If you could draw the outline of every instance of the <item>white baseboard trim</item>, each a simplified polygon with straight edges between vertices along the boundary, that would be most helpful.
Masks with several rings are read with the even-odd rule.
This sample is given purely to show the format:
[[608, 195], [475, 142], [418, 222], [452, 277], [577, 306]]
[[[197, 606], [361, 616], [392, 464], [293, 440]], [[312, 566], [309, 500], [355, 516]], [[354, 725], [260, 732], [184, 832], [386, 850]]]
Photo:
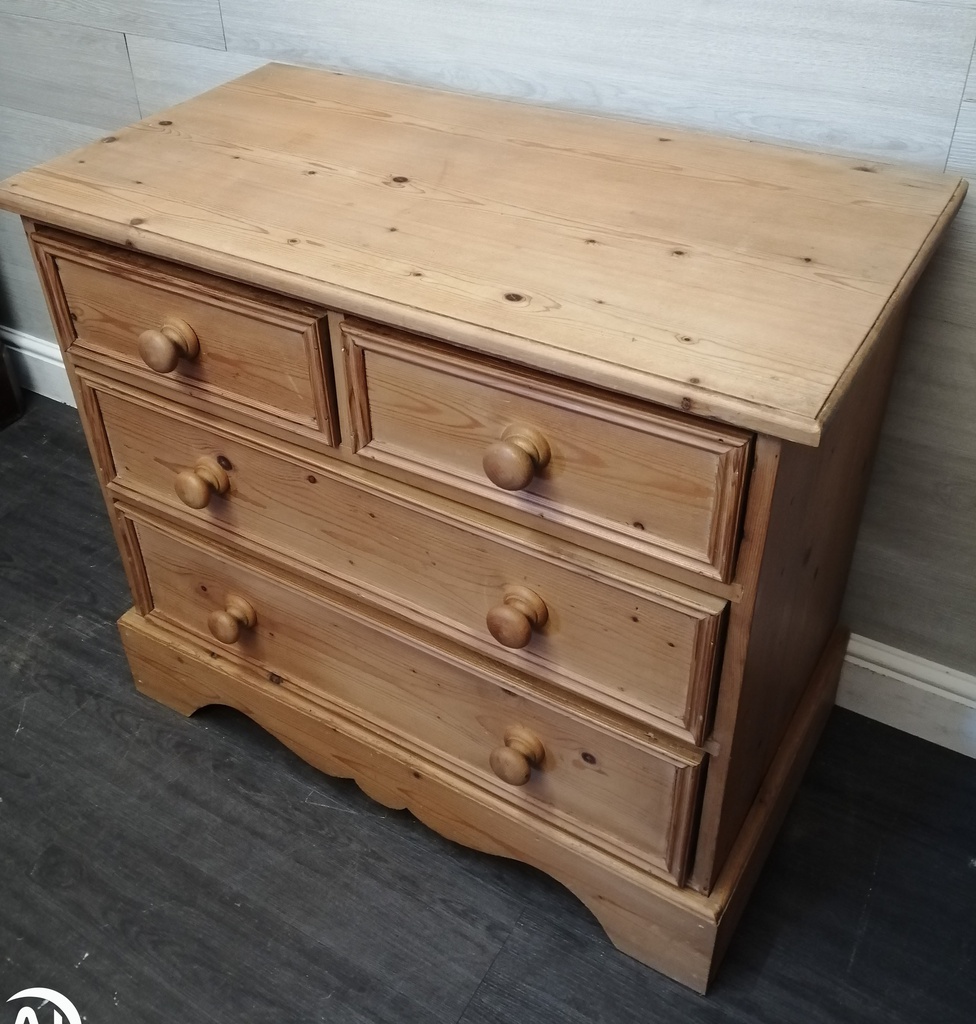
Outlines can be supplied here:
[[976, 676], [960, 672], [864, 637], [852, 635], [842, 672], [837, 700], [838, 705], [894, 727], [972, 757], [976, 757]]
[[75, 402], [58, 345], [54, 342], [0, 325], [0, 338], [10, 355], [17, 381], [21, 388], [72, 406]]
[[[837, 705], [976, 758], [976, 678], [858, 635], [852, 635], [841, 676]], [[75, 405], [58, 346], [53, 342], [1, 326], [0, 337], [10, 350], [21, 387], [66, 404]]]

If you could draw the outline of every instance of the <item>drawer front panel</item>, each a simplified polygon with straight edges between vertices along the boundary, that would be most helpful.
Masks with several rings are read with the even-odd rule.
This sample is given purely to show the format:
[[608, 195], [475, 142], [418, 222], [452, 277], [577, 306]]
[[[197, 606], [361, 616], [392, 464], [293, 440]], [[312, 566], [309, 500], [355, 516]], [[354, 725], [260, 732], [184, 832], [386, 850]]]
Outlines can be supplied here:
[[473, 358], [390, 331], [368, 329], [352, 320], [342, 325], [347, 373], [357, 397], [353, 407], [359, 455], [451, 485], [507, 508], [528, 512], [616, 544], [726, 582], [731, 578], [749, 453], [749, 436], [729, 428], [713, 428], [638, 404], [611, 400], [508, 367]]
[[169, 383], [178, 392], [206, 395], [225, 404], [250, 409], [258, 418], [269, 417], [323, 433], [328, 441], [335, 444], [334, 391], [325, 341], [327, 326], [325, 311], [143, 257], [124, 254], [102, 247], [92, 251], [50, 242], [46, 248], [55, 262], [76, 339], [71, 346], [105, 356]]
[[[195, 521], [277, 553], [283, 558], [337, 577], [369, 600], [520, 669], [650, 721], [658, 727], [696, 743], [701, 737], [725, 601], [629, 569], [627, 577], [612, 580], [549, 552], [545, 538], [484, 516], [461, 519], [422, 506], [423, 495], [329, 462], [305, 461], [302, 452], [276, 453], [248, 434], [219, 430], [183, 414], [175, 418], [143, 399], [139, 406], [115, 393], [98, 391], [98, 400], [114, 459], [117, 483], [195, 517]], [[176, 484], [202, 459], [226, 468], [227, 492], [213, 495], [206, 507], [190, 511], [177, 499]], [[545, 620], [525, 633], [526, 647], [509, 648], [495, 637], [511, 642], [507, 629], [525, 627], [517, 597], [528, 592], [545, 604]]]
[[[670, 878], [680, 881], [697, 786], [697, 753], [686, 760], [604, 730], [580, 718], [495, 684], [489, 678], [443, 658], [420, 641], [375, 627], [363, 617], [279, 579], [140, 523], [137, 529], [154, 601], [152, 617], [177, 625], [225, 651], [235, 652], [280, 685], [310, 689], [388, 732], [403, 743], [575, 833]], [[524, 785], [502, 781], [492, 767], [493, 753], [504, 747], [506, 734], [540, 740], [544, 754]], [[245, 600], [253, 610], [253, 626], [241, 625], [236, 639], [215, 643], [210, 624]], [[501, 771], [509, 771], [503, 754]], [[509, 759], [518, 766], [518, 751]]]

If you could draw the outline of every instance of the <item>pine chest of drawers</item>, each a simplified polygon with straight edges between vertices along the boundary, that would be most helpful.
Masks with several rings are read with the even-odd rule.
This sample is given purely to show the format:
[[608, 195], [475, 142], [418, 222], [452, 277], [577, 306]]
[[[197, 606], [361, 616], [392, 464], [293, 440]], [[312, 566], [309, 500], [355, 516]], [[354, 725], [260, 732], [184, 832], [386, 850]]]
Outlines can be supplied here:
[[831, 705], [845, 645], [837, 615], [906, 302], [921, 270], [962, 199], [965, 183], [934, 174], [272, 65], [0, 185], [0, 205], [23, 215], [134, 596], [120, 627], [138, 689], [186, 714], [213, 702], [240, 708], [307, 760], [464, 844], [538, 865], [578, 894], [622, 950], [702, 991], [717, 964]]

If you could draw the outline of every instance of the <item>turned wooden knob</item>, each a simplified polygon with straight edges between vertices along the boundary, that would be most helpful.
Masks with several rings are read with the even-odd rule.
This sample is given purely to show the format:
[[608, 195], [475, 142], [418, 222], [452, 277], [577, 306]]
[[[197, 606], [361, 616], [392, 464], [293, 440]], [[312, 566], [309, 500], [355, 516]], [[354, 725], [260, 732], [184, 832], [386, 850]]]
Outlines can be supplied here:
[[488, 446], [483, 457], [483, 469], [489, 480], [499, 488], [507, 490], [521, 490], [529, 485], [538, 471], [547, 465], [550, 459], [550, 448], [544, 436], [532, 427], [512, 426], [504, 431], [501, 439]]
[[545, 751], [542, 742], [537, 735], [527, 728], [517, 725], [509, 728], [504, 735], [504, 745], [496, 748], [491, 752], [489, 760], [493, 772], [504, 782], [513, 786], [522, 786], [528, 782], [533, 768], [540, 766], [544, 759]]
[[199, 342], [195, 333], [188, 323], [178, 318], [166, 317], [158, 329], [149, 329], [140, 334], [138, 341], [138, 350], [143, 361], [154, 371], [161, 374], [168, 374], [175, 370], [182, 359], [195, 359], [199, 352]]
[[229, 645], [235, 643], [239, 640], [242, 629], [249, 629], [255, 627], [257, 620], [256, 613], [252, 605], [246, 599], [233, 595], [228, 595], [224, 608], [213, 611], [208, 617], [208, 628], [213, 637], [221, 643]]
[[524, 648], [530, 642], [534, 629], [542, 627], [548, 619], [548, 610], [543, 600], [533, 591], [521, 586], [507, 588], [503, 602], [490, 609], [486, 618], [487, 627], [492, 636], [502, 645], [514, 649]]
[[192, 469], [183, 470], [177, 474], [174, 485], [177, 496], [182, 503], [193, 509], [202, 509], [208, 505], [213, 494], [222, 494], [228, 491], [230, 484], [227, 472], [212, 457], [202, 457], [197, 461]]

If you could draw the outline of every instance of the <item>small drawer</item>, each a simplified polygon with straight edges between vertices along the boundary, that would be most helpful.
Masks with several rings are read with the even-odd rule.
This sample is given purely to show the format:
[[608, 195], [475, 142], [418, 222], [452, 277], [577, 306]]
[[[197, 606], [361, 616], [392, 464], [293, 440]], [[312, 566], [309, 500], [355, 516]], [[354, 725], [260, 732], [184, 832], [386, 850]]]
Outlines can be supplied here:
[[515, 509], [724, 582], [731, 578], [750, 450], [750, 436], [733, 428], [712, 427], [642, 403], [617, 398], [347, 318], [342, 327], [347, 378], [353, 391], [354, 444], [361, 456], [493, 501], [500, 511]]
[[221, 408], [248, 411], [259, 421], [269, 419], [321, 434], [328, 444], [336, 444], [334, 389], [328, 355], [326, 312], [313, 306], [226, 281], [173, 264], [99, 244], [43, 234], [35, 237], [41, 251], [54, 261], [75, 337], [71, 348], [104, 357], [167, 383], [177, 394], [198, 395]]
[[311, 592], [143, 522], [136, 526], [153, 598], [151, 617], [190, 632], [220, 651], [237, 654], [274, 685], [314, 691], [348, 714], [364, 720], [409, 748], [573, 833], [674, 881], [681, 882], [700, 771], [701, 752], [660, 748], [535, 699], [466, 666], [414, 636], [393, 630], [330, 600], [324, 591]]
[[178, 416], [143, 396], [124, 396], [101, 381], [95, 393], [112, 454], [116, 492], [142, 495], [239, 544], [274, 553], [279, 561], [326, 576], [330, 583], [490, 657], [633, 716], [684, 739], [699, 742], [705, 725], [726, 601], [616, 563], [588, 556], [581, 564], [572, 557], [579, 549], [556, 545], [543, 536], [356, 469], [294, 449], [269, 449], [260, 437], [199, 420], [180, 410]]

